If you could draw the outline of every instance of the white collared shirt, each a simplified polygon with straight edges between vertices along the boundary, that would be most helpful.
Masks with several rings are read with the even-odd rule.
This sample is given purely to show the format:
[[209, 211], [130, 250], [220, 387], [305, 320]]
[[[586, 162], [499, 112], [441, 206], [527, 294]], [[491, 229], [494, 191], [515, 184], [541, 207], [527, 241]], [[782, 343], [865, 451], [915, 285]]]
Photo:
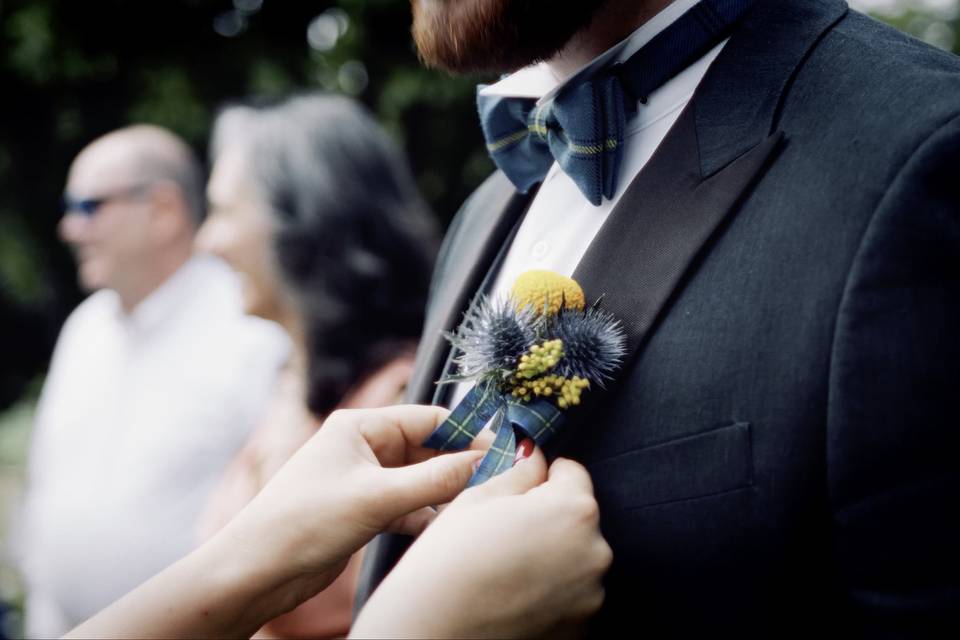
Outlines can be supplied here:
[[210, 257], [194, 257], [127, 315], [114, 291], [102, 290], [90, 296], [71, 315], [61, 332], [37, 411], [20, 547], [21, 564], [28, 587], [27, 634], [56, 638], [187, 553], [194, 545], [196, 520], [210, 492], [259, 419], [290, 346], [279, 326], [243, 315], [237, 278], [222, 262]]
[[[550, 270], [570, 277], [594, 238], [628, 186], [650, 159], [691, 98], [710, 65], [726, 44], [726, 39], [651, 94], [646, 104], [637, 104], [637, 115], [628, 121], [624, 151], [613, 199], [604, 199], [599, 206], [593, 206], [555, 161], [549, 170], [526, 215], [506, 255], [490, 292], [494, 298], [506, 296], [517, 277], [527, 270]], [[557, 77], [546, 62], [522, 69], [483, 89], [485, 95], [508, 96], [544, 99], [550, 97], [565, 84], [611, 63], [624, 61], [696, 4], [699, 0], [675, 0], [626, 39], [603, 53], [565, 81]], [[454, 391], [451, 406], [456, 406], [473, 385], [459, 384]]]

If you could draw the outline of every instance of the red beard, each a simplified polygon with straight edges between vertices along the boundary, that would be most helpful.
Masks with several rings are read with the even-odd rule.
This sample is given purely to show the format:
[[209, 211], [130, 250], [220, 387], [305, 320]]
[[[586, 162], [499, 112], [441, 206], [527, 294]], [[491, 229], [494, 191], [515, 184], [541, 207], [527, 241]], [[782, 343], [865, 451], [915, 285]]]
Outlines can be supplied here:
[[577, 31], [587, 26], [593, 16], [607, 0], [575, 0], [568, 2], [553, 0], [411, 0], [413, 11], [413, 33], [421, 59], [426, 65], [455, 73], [506, 73], [551, 57], [561, 49]]

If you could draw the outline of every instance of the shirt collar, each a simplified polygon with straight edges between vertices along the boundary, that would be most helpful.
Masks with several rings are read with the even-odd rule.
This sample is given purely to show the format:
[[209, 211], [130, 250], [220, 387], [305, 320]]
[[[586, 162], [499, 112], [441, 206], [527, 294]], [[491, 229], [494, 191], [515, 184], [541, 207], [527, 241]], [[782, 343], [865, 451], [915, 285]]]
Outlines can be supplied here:
[[699, 2], [699, 0], [676, 0], [641, 26], [629, 36], [588, 63], [566, 79], [559, 77], [545, 61], [523, 68], [480, 90], [482, 96], [515, 97], [537, 99], [538, 103], [552, 97], [565, 85], [592, 74], [608, 64], [624, 61]]
[[144, 299], [130, 312], [126, 314], [118, 306], [117, 313], [123, 323], [132, 331], [139, 333], [148, 331], [161, 323], [174, 311], [184, 304], [196, 285], [196, 280], [200, 272], [204, 270], [208, 257], [196, 256], [190, 259]]

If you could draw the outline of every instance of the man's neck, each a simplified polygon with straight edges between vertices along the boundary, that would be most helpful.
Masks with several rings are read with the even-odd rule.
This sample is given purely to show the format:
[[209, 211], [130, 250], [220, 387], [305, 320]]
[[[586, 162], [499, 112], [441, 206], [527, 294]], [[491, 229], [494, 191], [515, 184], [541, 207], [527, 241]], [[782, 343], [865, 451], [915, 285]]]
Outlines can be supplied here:
[[160, 287], [192, 257], [192, 245], [186, 244], [168, 252], [157, 259], [151, 270], [141, 275], [137, 282], [125, 287], [116, 289], [124, 313], [129, 315], [149, 296]]
[[567, 78], [602, 53], [625, 38], [673, 2], [673, 0], [610, 0], [598, 12], [588, 26], [574, 35], [561, 51], [552, 58], [547, 63], [555, 75], [561, 79]]

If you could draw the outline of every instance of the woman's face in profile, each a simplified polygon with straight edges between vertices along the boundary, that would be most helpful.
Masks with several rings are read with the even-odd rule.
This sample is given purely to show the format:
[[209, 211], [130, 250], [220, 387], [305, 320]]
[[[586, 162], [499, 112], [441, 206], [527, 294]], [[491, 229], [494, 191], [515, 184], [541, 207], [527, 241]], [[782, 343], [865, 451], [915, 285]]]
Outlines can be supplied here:
[[272, 248], [274, 229], [273, 220], [266, 200], [255, 187], [249, 171], [246, 152], [241, 146], [226, 147], [218, 156], [212, 169], [207, 189], [208, 215], [197, 236], [196, 243], [197, 250], [214, 254], [225, 260], [240, 276], [242, 284], [245, 313], [281, 322], [286, 314], [279, 291], [283, 289]]

